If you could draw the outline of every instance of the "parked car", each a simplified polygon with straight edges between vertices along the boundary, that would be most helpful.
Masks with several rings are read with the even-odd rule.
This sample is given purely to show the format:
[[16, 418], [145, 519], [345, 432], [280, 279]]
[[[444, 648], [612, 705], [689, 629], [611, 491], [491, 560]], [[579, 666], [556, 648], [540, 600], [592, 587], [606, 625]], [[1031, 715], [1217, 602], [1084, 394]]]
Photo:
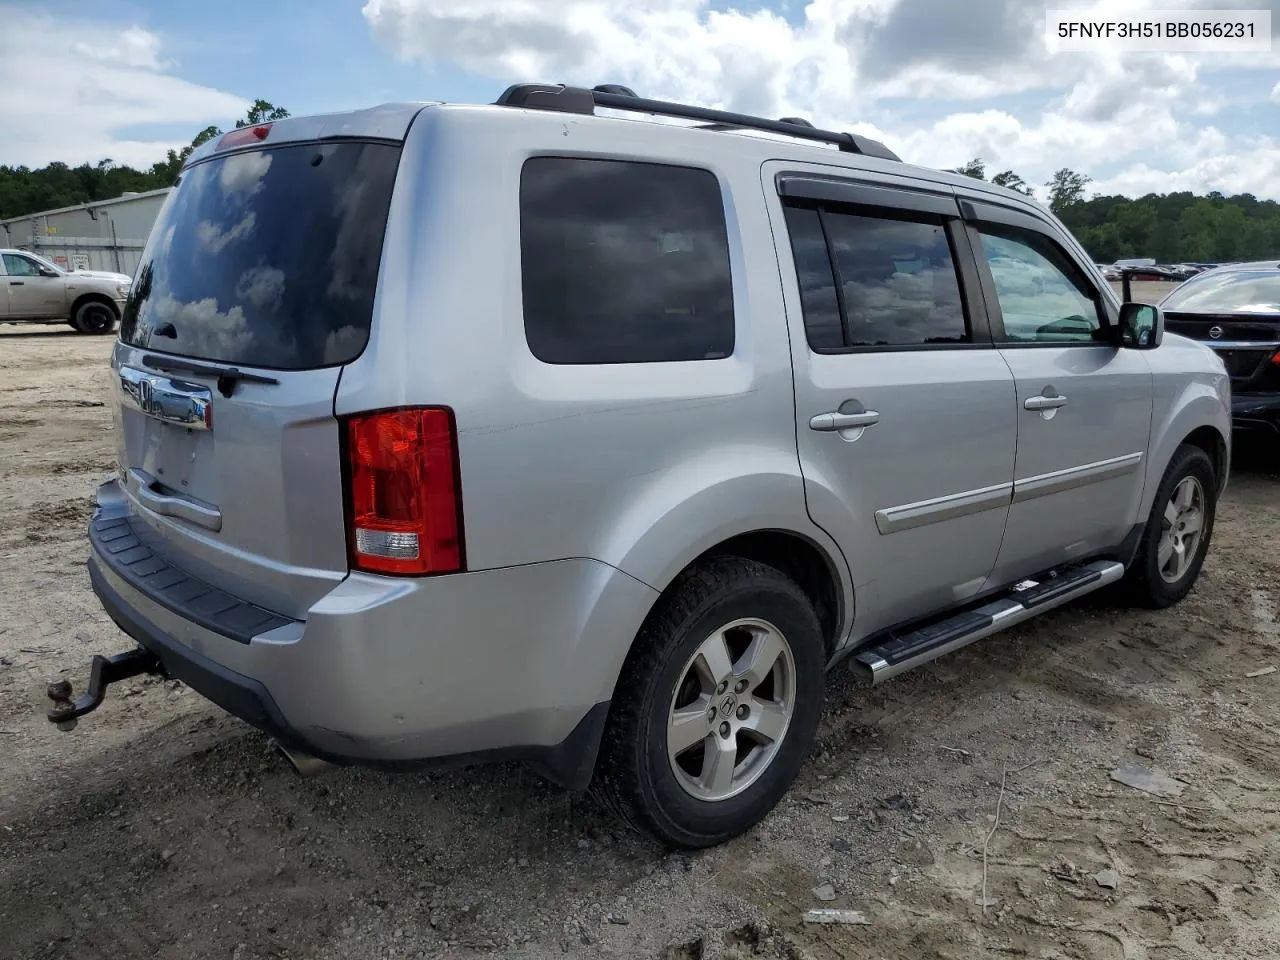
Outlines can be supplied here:
[[[106, 611], [140, 646], [96, 664], [84, 695], [55, 683], [50, 719], [67, 728], [99, 704], [109, 682], [161, 670], [277, 738], [301, 770], [329, 762], [396, 766], [518, 757], [568, 788], [589, 787], [633, 824], [676, 846], [705, 847], [746, 831], [779, 801], [803, 765], [822, 711], [825, 672], [844, 663], [873, 685], [1115, 582], [1148, 607], [1175, 604], [1194, 586], [1208, 547], [1231, 446], [1228, 376], [1212, 350], [1165, 331], [1156, 306], [1119, 303], [1062, 223], [1035, 201], [966, 177], [906, 165], [876, 140], [638, 97], [623, 88], [515, 85], [493, 105], [408, 104], [245, 127], [209, 142], [193, 153], [152, 229], [111, 360], [120, 472], [97, 491], [88, 575]], [[598, 108], [705, 122], [704, 128], [595, 115]]]
[[0, 323], [36, 322], [41, 323], [68, 323], [79, 332], [89, 334], [108, 334], [114, 331], [132, 280], [126, 275], [106, 272], [82, 270], [67, 271], [38, 255], [22, 250], [0, 249], [0, 281], [5, 291], [0, 297]]
[[1234, 428], [1280, 437], [1280, 262], [1271, 260], [1220, 267], [1201, 273], [1169, 294], [1161, 303], [1170, 330], [1203, 342], [1221, 356], [1232, 381], [1232, 411]]

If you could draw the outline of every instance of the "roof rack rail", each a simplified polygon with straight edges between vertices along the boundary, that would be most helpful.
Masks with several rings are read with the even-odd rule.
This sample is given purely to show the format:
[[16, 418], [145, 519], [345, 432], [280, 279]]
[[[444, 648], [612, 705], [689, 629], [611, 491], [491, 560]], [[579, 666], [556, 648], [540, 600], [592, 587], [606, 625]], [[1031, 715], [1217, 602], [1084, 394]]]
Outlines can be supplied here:
[[859, 135], [818, 129], [805, 119], [792, 117], [775, 120], [684, 104], [639, 97], [629, 88], [616, 84], [602, 84], [590, 89], [559, 84], [522, 83], [511, 86], [495, 101], [496, 105], [589, 115], [594, 115], [596, 107], [702, 121], [707, 124], [703, 129], [719, 130], [748, 129], [776, 133], [801, 139], [836, 145], [842, 151], [896, 161], [901, 159], [879, 141]]

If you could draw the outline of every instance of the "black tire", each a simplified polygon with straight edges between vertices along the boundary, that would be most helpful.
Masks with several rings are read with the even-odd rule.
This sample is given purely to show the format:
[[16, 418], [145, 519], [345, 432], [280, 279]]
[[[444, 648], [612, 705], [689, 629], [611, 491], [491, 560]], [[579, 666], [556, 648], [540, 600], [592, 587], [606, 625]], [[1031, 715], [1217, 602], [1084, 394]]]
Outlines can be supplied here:
[[[1128, 600], [1137, 605], [1153, 609], [1161, 609], [1179, 602], [1190, 592], [1198, 577], [1210, 545], [1217, 504], [1218, 478], [1210, 457], [1199, 447], [1184, 445], [1177, 449], [1159, 487], [1135, 557], [1126, 574], [1124, 585]], [[1194, 550], [1190, 563], [1179, 577], [1171, 582], [1161, 574], [1158, 552], [1168, 530], [1165, 511], [1177, 487], [1187, 478], [1195, 478], [1203, 495], [1202, 535]]]
[[71, 322], [74, 329], [83, 334], [94, 335], [103, 335], [113, 333], [119, 318], [114, 306], [103, 300], [90, 299], [83, 301], [76, 306]]
[[[777, 569], [736, 556], [712, 559], [683, 574], [664, 596], [643, 627], [623, 667], [611, 708], [593, 787], [593, 795], [633, 827], [675, 847], [700, 848], [718, 844], [740, 834], [762, 819], [785, 794], [808, 754], [822, 710], [826, 652], [819, 620], [810, 600], [796, 584]], [[705, 639], [738, 619], [761, 619], [777, 629], [791, 651], [795, 677], [794, 710], [771, 759], [746, 789], [726, 799], [710, 801], [693, 796], [678, 781], [666, 749], [667, 717], [687, 663]]]

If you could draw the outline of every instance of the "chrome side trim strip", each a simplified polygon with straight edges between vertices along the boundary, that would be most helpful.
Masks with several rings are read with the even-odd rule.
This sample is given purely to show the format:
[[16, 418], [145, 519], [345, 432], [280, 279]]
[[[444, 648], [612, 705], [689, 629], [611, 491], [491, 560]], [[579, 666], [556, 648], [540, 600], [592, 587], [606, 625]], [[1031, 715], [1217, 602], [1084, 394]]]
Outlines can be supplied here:
[[978, 513], [999, 507], [1007, 506], [1010, 502], [1014, 486], [1011, 482], [995, 485], [923, 501], [877, 510], [874, 516], [880, 534], [889, 534]]
[[1017, 503], [1062, 492], [1120, 476], [1135, 471], [1140, 465], [1144, 457], [1143, 451], [1130, 454], [1014, 481], [1012, 502]]

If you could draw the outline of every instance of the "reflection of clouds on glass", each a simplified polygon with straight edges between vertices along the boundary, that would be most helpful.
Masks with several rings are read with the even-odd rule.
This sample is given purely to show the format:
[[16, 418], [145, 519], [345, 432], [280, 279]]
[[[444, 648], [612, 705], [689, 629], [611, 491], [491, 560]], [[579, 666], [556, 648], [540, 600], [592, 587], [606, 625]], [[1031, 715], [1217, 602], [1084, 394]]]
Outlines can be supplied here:
[[373, 157], [367, 162], [363, 157], [349, 179], [335, 186], [334, 205], [338, 227], [329, 259], [330, 277], [326, 290], [330, 296], [351, 299], [360, 298], [365, 292], [363, 279], [376, 272], [376, 264], [365, 263], [372, 255], [371, 249], [375, 247], [380, 255], [380, 238], [370, 234], [375, 225], [381, 233], [386, 223], [370, 224], [363, 215], [370, 205], [368, 197], [372, 184], [363, 167], [377, 157]]
[[161, 257], [167, 256], [171, 250], [175, 232], [175, 227], [171, 225], [159, 235], [156, 250], [156, 256]]
[[215, 157], [186, 170], [152, 231], [143, 277], [154, 277], [154, 286], [139, 285], [132, 324], [121, 330], [127, 342], [140, 343], [163, 323], [173, 323], [177, 336], [155, 344], [158, 348], [197, 358], [288, 369], [344, 362], [358, 354], [367, 340], [383, 231], [398, 157], [397, 148], [381, 144], [346, 143], [290, 146]]
[[153, 328], [165, 322], [172, 323], [178, 333], [183, 350], [198, 356], [244, 356], [253, 344], [254, 337], [241, 307], [237, 305], [224, 313], [218, 310], [217, 301], [211, 297], [190, 303], [179, 302], [166, 291], [154, 303]]
[[268, 153], [259, 151], [255, 152], [229, 155], [222, 162], [218, 177], [218, 182], [225, 196], [229, 199], [239, 201], [245, 200], [259, 190], [272, 162], [272, 156]]
[[236, 293], [239, 298], [247, 301], [257, 308], [274, 310], [279, 308], [285, 289], [285, 275], [282, 270], [263, 266], [248, 268], [241, 274], [236, 287]]
[[224, 232], [219, 225], [205, 219], [199, 223], [197, 229], [198, 240], [201, 246], [209, 252], [215, 254], [219, 253], [232, 242], [249, 234], [252, 230], [256, 221], [256, 214], [252, 210]]
[[341, 362], [358, 353], [363, 347], [367, 338], [367, 330], [361, 327], [351, 326], [345, 326], [328, 334], [324, 346], [322, 363], [327, 364]]
[[958, 287], [951, 275], [941, 275], [936, 269], [926, 269], [914, 274], [896, 272], [884, 281], [848, 282], [843, 285], [855, 339], [873, 342], [900, 343], [926, 342], [941, 335], [963, 337], [963, 317]]

